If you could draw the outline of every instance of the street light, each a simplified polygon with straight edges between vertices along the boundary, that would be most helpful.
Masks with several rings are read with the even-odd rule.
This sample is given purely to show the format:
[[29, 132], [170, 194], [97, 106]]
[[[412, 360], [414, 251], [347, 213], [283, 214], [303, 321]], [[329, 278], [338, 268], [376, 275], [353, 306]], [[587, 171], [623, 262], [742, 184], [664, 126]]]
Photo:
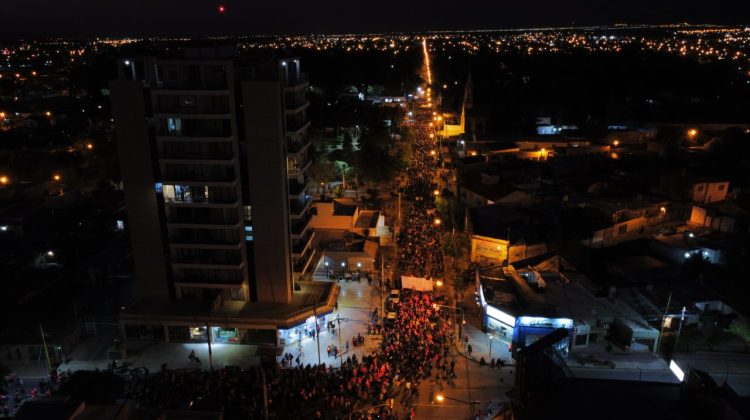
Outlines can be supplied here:
[[698, 133], [698, 130], [694, 128], [687, 130], [687, 134], [690, 139], [692, 139], [696, 137]]
[[10, 179], [8, 176], [2, 175], [4, 176], [0, 176], [0, 184], [3, 185], [7, 185], [10, 183]]
[[58, 182], [61, 181], [61, 175], [57, 174], [53, 174], [52, 178], [53, 180]]
[[434, 219], [434, 223], [437, 227], [438, 226], [442, 223], [441, 219], [437, 218]]
[[446, 396], [442, 394], [438, 394], [434, 397], [438, 402], [442, 402], [447, 399], [456, 402], [468, 405], [470, 408], [471, 414], [473, 417], [474, 413], [474, 406], [480, 404], [480, 401], [473, 400], [467, 401], [462, 400]]
[[439, 196], [440, 195], [440, 191], [436, 189], [436, 190], [433, 191], [433, 193], [435, 196]]
[[92, 143], [88, 143], [87, 142], [86, 147], [88, 150], [92, 150], [93, 149], [93, 145]]

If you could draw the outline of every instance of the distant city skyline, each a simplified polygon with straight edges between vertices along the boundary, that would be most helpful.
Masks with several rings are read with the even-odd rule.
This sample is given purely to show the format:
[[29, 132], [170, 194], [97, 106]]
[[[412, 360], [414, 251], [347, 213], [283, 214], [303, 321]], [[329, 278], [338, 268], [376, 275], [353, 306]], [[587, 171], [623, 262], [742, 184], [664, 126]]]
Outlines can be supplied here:
[[300, 0], [262, 3], [233, 0], [162, 0], [153, 3], [140, 0], [77, 0], [73, 3], [48, 0], [4, 0], [0, 10], [0, 37], [91, 36], [96, 35], [109, 36], [178, 35], [196, 36], [215, 35], [324, 33], [494, 29], [557, 26], [609, 25], [621, 23], [634, 24], [644, 23], [750, 24], [750, 6], [747, 2], [695, 0], [682, 1], [670, 0], [651, 2], [640, 0], [625, 2], [594, 2], [579, 0], [565, 2], [541, 0], [531, 3], [516, 4], [470, 0], [459, 3], [442, 0], [430, 1], [423, 0], [408, 2], [384, 1], [373, 3], [332, 0], [324, 2], [304, 2]]

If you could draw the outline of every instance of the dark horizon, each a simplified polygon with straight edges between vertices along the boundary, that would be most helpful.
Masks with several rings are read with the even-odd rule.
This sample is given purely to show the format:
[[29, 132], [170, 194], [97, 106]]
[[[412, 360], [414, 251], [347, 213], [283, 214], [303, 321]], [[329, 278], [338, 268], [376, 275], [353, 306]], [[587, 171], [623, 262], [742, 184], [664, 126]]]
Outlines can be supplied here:
[[[237, 1], [162, 0], [156, 6], [141, 0], [109, 0], [107, 5], [93, 0], [77, 0], [74, 6], [51, 0], [5, 0], [0, 19], [0, 39], [23, 38], [115, 36], [221, 36], [374, 33], [491, 30], [562, 27], [629, 25], [659, 25], [688, 23], [696, 25], [742, 25], [750, 22], [750, 4], [723, 0], [710, 3], [705, 0], [678, 1], [668, 0], [656, 4], [642, 0], [619, 4], [595, 4], [582, 0], [562, 4], [548, 0], [541, 0], [533, 4], [489, 4], [476, 0], [469, 0], [459, 5], [449, 1], [385, 2], [373, 7], [362, 4], [351, 5], [338, 0], [334, 0], [325, 6], [294, 0], [281, 4], [246, 3]], [[226, 10], [223, 14], [218, 11], [219, 5], [225, 5]]]

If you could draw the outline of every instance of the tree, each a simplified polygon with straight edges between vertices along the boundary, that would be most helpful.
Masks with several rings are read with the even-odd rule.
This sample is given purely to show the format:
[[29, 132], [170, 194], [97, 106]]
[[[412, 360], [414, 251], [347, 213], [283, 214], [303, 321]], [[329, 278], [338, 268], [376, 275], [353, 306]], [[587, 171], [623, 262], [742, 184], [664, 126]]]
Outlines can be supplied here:
[[309, 170], [310, 175], [315, 182], [320, 183], [327, 183], [332, 180], [336, 177], [336, 165], [328, 159], [322, 158], [312, 163]]
[[443, 236], [442, 247], [444, 255], [457, 259], [464, 257], [470, 248], [470, 242], [464, 233], [447, 233]]

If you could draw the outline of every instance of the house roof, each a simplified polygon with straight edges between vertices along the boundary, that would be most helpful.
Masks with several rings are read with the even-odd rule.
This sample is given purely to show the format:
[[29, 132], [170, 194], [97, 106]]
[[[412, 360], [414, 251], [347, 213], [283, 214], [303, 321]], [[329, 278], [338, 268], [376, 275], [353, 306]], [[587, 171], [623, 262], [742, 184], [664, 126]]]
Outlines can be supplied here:
[[344, 203], [338, 200], [334, 200], [333, 203], [334, 208], [333, 213], [334, 216], [352, 216], [356, 213], [357, 209], [357, 205]]

